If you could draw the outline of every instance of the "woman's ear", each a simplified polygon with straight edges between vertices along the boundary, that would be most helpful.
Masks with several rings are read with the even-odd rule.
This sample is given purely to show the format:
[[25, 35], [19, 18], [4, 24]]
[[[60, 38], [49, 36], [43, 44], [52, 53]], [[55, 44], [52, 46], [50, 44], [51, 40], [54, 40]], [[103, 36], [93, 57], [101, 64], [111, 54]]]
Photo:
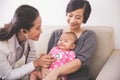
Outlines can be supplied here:
[[19, 30], [22, 32], [20, 33], [26, 34], [28, 32], [24, 29]]
[[75, 44], [72, 44], [71, 49], [74, 49], [75, 48]]
[[28, 39], [28, 37], [27, 30], [23, 29], [20, 30], [20, 31], [23, 36], [25, 36], [26, 39]]

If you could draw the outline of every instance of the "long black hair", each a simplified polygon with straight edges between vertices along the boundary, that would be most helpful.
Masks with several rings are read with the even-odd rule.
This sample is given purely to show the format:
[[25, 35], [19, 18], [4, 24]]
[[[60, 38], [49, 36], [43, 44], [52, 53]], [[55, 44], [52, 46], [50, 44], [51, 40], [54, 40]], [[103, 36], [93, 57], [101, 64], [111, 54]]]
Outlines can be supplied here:
[[66, 14], [75, 10], [78, 9], [84, 8], [84, 14], [83, 23], [86, 23], [88, 19], [91, 12], [91, 7], [90, 3], [86, 0], [69, 0], [71, 1], [67, 4], [66, 13]]
[[0, 28], [0, 41], [4, 41], [9, 39], [15, 34], [19, 31], [21, 30], [19, 29], [23, 29], [30, 30], [30, 28], [31, 28], [35, 25], [33, 23], [35, 20], [39, 15], [39, 13], [37, 9], [29, 5], [22, 5], [20, 6], [16, 9], [14, 16], [13, 17], [13, 18], [9, 24], [7, 24], [2, 28]]

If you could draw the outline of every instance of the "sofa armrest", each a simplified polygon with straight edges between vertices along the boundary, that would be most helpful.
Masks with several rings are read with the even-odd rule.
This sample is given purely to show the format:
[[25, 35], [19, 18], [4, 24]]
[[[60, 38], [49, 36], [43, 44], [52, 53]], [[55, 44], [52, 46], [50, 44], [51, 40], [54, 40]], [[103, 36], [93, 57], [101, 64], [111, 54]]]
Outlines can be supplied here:
[[120, 70], [119, 72], [120, 68], [120, 49], [116, 49], [116, 51], [115, 49], [106, 63], [103, 67], [99, 74], [98, 75], [96, 79], [97, 80], [120, 80]]

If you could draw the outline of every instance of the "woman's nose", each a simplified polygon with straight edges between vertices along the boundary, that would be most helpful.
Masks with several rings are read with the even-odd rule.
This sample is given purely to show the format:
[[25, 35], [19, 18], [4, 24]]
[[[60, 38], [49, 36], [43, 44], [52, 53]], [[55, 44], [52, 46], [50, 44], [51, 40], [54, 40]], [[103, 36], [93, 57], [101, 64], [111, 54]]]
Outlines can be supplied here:
[[75, 17], [72, 17], [70, 20], [71, 23], [75, 22], [75, 20], [76, 22]]
[[41, 35], [43, 33], [42, 29], [40, 29], [39, 32]]

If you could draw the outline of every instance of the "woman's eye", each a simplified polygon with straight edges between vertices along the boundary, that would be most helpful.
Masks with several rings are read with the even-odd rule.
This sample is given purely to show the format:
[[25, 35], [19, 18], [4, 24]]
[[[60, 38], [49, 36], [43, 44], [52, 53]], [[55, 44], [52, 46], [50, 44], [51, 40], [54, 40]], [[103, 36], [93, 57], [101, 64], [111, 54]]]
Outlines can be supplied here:
[[82, 18], [78, 18], [76, 19], [80, 19]]
[[41, 30], [41, 27], [38, 27], [35, 29], [40, 30]]
[[67, 42], [69, 41], [64, 41]]
[[72, 17], [72, 15], [69, 15], [69, 17]]
[[76, 19], [81, 19], [83, 17], [81, 16], [75, 16]]
[[76, 17], [76, 19], [82, 19], [80, 17]]

